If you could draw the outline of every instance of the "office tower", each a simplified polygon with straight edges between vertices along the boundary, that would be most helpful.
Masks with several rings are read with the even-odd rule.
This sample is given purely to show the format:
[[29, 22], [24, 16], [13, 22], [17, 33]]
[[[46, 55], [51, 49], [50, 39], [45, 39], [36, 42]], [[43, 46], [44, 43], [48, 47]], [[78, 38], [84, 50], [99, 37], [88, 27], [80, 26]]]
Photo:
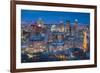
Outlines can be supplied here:
[[68, 19], [66, 22], [66, 27], [65, 31], [67, 35], [70, 35], [71, 33], [71, 28], [70, 21]]

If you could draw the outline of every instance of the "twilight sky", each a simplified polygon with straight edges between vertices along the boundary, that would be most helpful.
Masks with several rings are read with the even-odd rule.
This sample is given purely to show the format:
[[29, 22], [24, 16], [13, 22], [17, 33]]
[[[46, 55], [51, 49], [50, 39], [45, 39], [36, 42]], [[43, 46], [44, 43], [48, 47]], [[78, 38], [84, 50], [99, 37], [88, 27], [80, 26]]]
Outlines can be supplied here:
[[21, 22], [35, 22], [40, 18], [45, 22], [43, 23], [50, 24], [56, 24], [60, 22], [61, 21], [63, 21], [65, 25], [66, 21], [66, 20], [70, 20], [71, 23], [74, 23], [75, 19], [77, 19], [79, 23], [84, 24], [90, 24], [90, 14], [89, 13], [85, 13], [73, 12], [65, 12], [51, 11], [45, 11], [31, 10], [21, 10]]

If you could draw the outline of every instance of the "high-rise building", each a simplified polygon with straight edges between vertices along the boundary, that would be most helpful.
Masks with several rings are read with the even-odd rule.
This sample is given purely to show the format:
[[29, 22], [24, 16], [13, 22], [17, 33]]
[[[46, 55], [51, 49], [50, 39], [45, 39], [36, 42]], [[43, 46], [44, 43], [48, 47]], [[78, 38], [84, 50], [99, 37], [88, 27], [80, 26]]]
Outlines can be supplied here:
[[84, 36], [83, 43], [83, 48], [85, 52], [87, 49], [87, 33], [85, 32], [83, 32]]
[[58, 31], [60, 32], [64, 32], [65, 31], [64, 26], [64, 25], [63, 21], [60, 21], [60, 23], [58, 27]]
[[67, 34], [71, 34], [71, 28], [70, 21], [68, 19], [66, 22], [66, 30], [65, 30]]
[[75, 19], [74, 24], [72, 30], [72, 35], [76, 37], [78, 36], [78, 21], [79, 20]]
[[76, 31], [78, 28], [78, 20], [76, 18], [74, 24], [73, 29]]
[[36, 32], [40, 33], [41, 32], [42, 32], [44, 27], [44, 23], [42, 19], [43, 18], [39, 18], [37, 21], [36, 26]]
[[51, 29], [51, 33], [52, 32], [56, 31], [57, 29], [55, 24], [54, 23], [51, 27], [50, 31]]
[[43, 27], [44, 22], [43, 22], [42, 18], [39, 18], [37, 22], [37, 26], [39, 27]]

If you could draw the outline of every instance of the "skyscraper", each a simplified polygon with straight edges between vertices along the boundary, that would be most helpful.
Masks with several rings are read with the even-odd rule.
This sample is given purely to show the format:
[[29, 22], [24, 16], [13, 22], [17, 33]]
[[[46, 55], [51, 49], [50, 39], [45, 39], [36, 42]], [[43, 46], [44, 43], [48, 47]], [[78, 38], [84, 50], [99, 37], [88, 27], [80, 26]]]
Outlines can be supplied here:
[[43, 22], [42, 18], [39, 18], [37, 22], [37, 24], [39, 27], [43, 27], [44, 22]]
[[64, 32], [65, 31], [63, 21], [60, 21], [60, 27], [59, 25], [60, 32]]
[[76, 18], [74, 24], [73, 28], [76, 32], [78, 29], [78, 20]]
[[70, 21], [68, 19], [66, 22], [66, 34], [69, 35], [71, 34], [71, 30]]
[[83, 32], [84, 36], [83, 43], [83, 48], [85, 52], [87, 49], [87, 33], [85, 32]]

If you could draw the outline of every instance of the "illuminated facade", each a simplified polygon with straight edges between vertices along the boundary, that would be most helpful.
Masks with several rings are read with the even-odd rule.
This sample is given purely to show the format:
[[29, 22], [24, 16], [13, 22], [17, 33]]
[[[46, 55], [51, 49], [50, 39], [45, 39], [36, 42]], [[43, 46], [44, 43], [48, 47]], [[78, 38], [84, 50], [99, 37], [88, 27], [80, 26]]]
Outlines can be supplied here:
[[66, 25], [66, 29], [65, 30], [68, 36], [69, 35], [71, 34], [71, 29], [70, 22], [71, 21], [67, 20]]
[[85, 52], [87, 49], [87, 33], [85, 32], [83, 32], [84, 36], [83, 43], [83, 48]]

